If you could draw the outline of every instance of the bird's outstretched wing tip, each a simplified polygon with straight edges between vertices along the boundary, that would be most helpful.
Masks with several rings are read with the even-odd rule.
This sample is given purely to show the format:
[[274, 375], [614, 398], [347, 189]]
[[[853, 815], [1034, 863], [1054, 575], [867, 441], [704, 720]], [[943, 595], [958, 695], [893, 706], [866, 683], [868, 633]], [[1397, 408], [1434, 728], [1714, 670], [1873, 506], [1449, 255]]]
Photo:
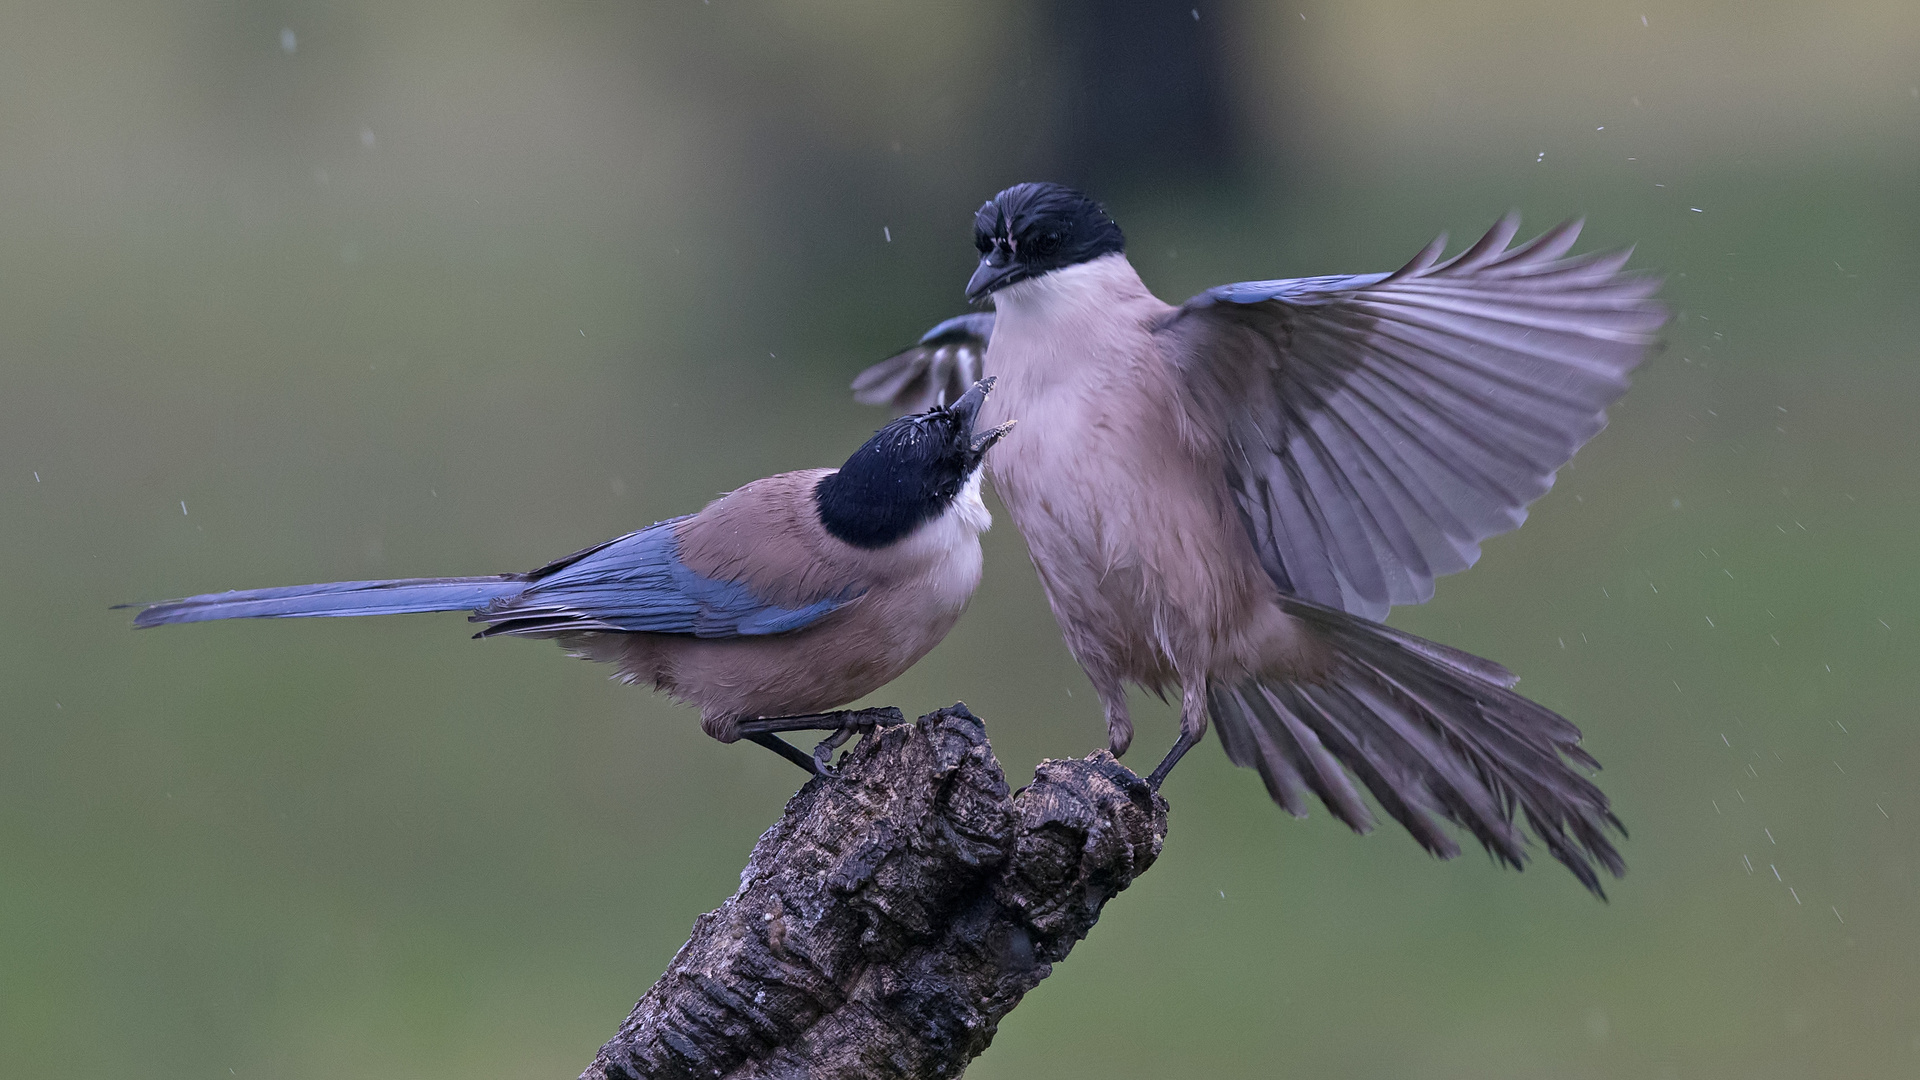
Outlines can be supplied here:
[[944, 320], [923, 334], [914, 344], [861, 371], [850, 384], [855, 400], [862, 404], [890, 408], [901, 414], [916, 412], [957, 397], [979, 377], [980, 364], [992, 332], [993, 312], [972, 312]]
[[1433, 267], [1445, 249], [1449, 234], [1442, 231], [1408, 262], [1385, 279], [1382, 284], [1390, 283], [1423, 273]]

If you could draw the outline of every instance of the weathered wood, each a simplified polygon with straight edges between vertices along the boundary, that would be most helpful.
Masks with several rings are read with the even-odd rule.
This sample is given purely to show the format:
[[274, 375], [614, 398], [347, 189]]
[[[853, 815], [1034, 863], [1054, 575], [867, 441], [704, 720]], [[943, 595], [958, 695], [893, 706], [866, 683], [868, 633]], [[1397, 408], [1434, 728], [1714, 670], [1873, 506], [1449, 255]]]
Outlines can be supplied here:
[[1108, 753], [1042, 763], [1032, 784], [1012, 796], [978, 719], [958, 705], [869, 735], [847, 756], [836, 777], [809, 781], [756, 845], [735, 896], [696, 921], [691, 938], [583, 1075], [582, 1080], [805, 1077], [814, 1080], [955, 1076], [992, 1041], [998, 1023], [1094, 925], [1104, 904], [1152, 864], [1166, 835], [1167, 804]]

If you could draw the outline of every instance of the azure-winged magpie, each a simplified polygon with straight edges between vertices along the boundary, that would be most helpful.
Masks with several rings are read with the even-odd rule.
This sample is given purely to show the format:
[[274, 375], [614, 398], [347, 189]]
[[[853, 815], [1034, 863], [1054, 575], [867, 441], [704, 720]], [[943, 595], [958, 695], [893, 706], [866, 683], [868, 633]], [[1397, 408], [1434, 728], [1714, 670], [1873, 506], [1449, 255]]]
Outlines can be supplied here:
[[864, 372], [854, 383], [860, 400], [899, 407], [949, 398], [984, 371], [1001, 380], [982, 422], [1017, 414], [1023, 421], [987, 468], [1025, 540], [1067, 644], [1101, 696], [1114, 753], [1131, 742], [1126, 685], [1181, 693], [1181, 736], [1150, 778], [1156, 786], [1214, 718], [1230, 760], [1259, 770], [1274, 801], [1300, 816], [1309, 790], [1358, 832], [1374, 825], [1356, 781], [1436, 856], [1460, 850], [1435, 815], [1467, 828], [1499, 859], [1518, 868], [1525, 856], [1516, 816], [1593, 892], [1602, 891], [1594, 863], [1618, 876], [1624, 865], [1606, 834], [1619, 826], [1604, 795], [1578, 768], [1597, 768], [1569, 721], [1513, 692], [1516, 677], [1499, 665], [1380, 624], [1391, 606], [1429, 600], [1435, 577], [1471, 566], [1484, 539], [1515, 528], [1576, 450], [1599, 431], [1664, 319], [1654, 278], [1623, 273], [1627, 252], [1567, 257], [1581, 226], [1571, 221], [1512, 249], [1518, 220], [1510, 215], [1464, 253], [1442, 263], [1443, 237], [1393, 273], [1246, 282], [1212, 288], [1174, 308], [1151, 294], [1125, 256], [1123, 232], [1092, 198], [1054, 183], [1023, 183], [999, 193], [974, 216], [979, 263], [966, 292], [994, 309], [941, 323], [914, 347]]
[[[897, 677], [941, 641], [963, 612], [981, 576], [980, 534], [991, 522], [979, 494], [982, 459], [1013, 423], [983, 429], [975, 422], [994, 381], [986, 378], [948, 405], [892, 421], [838, 468], [783, 473], [747, 484], [690, 515], [664, 521], [524, 573], [474, 577], [343, 582], [209, 594], [144, 606], [134, 620], [141, 627], [234, 618], [322, 617], [470, 610], [482, 636], [511, 635], [556, 639], [574, 654], [615, 664], [624, 681], [648, 684], [701, 710], [704, 731], [725, 743], [749, 737], [816, 773], [856, 726], [871, 726], [874, 711], [831, 713]], [[775, 735], [775, 731], [835, 730], [810, 757]]]

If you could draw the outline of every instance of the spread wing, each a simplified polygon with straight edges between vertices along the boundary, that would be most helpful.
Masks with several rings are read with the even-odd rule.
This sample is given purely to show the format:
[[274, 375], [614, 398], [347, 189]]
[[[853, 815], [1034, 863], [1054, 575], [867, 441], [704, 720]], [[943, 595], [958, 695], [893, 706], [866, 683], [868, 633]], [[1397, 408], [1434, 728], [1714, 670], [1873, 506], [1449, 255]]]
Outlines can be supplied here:
[[901, 415], [918, 412], [956, 400], [981, 377], [981, 363], [993, 330], [994, 313], [982, 311], [949, 319], [933, 327], [913, 346], [862, 371], [852, 383], [855, 399], [864, 404], [886, 406]]
[[568, 633], [579, 631], [614, 631], [686, 634], [706, 639], [777, 634], [806, 627], [854, 598], [851, 594], [820, 597], [804, 605], [788, 607], [766, 602], [744, 583], [706, 578], [682, 563], [675, 526], [686, 518], [675, 518], [569, 556], [527, 575], [532, 583], [516, 596], [496, 602], [472, 616], [472, 621], [490, 624], [478, 636]]
[[1465, 569], [1478, 559], [1480, 541], [1521, 525], [1528, 505], [1551, 488], [1556, 470], [1605, 425], [1605, 408], [1621, 396], [1666, 314], [1651, 298], [1659, 279], [1621, 273], [1630, 251], [1565, 258], [1581, 227], [1572, 221], [1509, 250], [1519, 220], [1511, 214], [1466, 252], [1442, 264], [1443, 236], [1395, 273], [1250, 282], [1215, 287], [1191, 299], [1164, 325], [1169, 358], [1183, 373], [1205, 428], [1224, 435], [1230, 484], [1269, 573], [1283, 591], [1377, 621], [1394, 605], [1425, 602], [1437, 576]]

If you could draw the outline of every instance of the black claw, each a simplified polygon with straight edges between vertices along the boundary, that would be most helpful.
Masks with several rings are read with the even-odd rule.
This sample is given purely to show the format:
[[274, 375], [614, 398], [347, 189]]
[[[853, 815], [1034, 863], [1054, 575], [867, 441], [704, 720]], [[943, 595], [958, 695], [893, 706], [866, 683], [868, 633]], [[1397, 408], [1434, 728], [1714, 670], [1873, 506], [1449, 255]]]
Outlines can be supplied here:
[[840, 714], [846, 718], [844, 722], [814, 748], [813, 757], [823, 771], [819, 775], [836, 775], [830, 765], [834, 752], [851, 740], [854, 735], [867, 736], [884, 723], [904, 723], [903, 714], [895, 706], [885, 708], [854, 711]]
[[825, 740], [815, 747], [812, 755], [817, 775], [828, 777], [835, 776], [831, 763], [833, 750]]

